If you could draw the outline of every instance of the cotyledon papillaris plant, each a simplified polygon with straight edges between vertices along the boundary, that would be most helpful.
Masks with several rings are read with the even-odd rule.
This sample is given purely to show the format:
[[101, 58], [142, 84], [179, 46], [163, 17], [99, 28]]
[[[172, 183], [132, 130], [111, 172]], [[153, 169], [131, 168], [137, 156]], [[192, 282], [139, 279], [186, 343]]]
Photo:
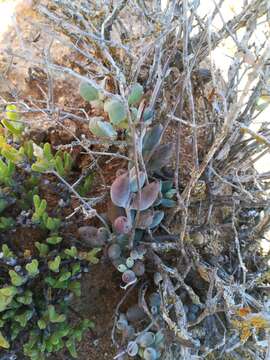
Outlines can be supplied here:
[[[172, 156], [173, 144], [161, 144], [161, 138], [164, 130], [161, 124], [152, 125], [153, 118], [142, 112], [141, 119], [133, 118], [135, 122], [142, 121], [139, 143], [139, 147], [145, 166], [138, 171], [132, 163], [127, 170], [118, 170], [110, 189], [110, 202], [108, 214], [104, 216], [111, 222], [111, 235], [105, 238], [101, 233], [105, 230], [88, 226], [80, 227], [79, 232], [81, 238], [88, 241], [92, 247], [105, 246], [107, 254], [115, 267], [122, 275], [122, 283], [121, 288], [126, 289], [137, 282], [139, 278], [143, 278], [147, 271], [146, 266], [147, 247], [143, 241], [145, 236], [151, 236], [159, 227], [164, 217], [164, 208], [176, 205], [174, 198], [176, 191], [173, 187], [173, 181], [162, 173], [163, 168], [168, 165]], [[140, 356], [144, 360], [156, 360], [160, 357], [164, 348], [164, 334], [153, 325], [149, 326], [145, 312], [140, 306], [134, 305], [128, 309], [126, 313], [121, 313], [116, 323], [116, 328], [122, 335], [124, 342], [123, 348], [118, 354], [120, 358]], [[85, 85], [80, 87], [81, 95], [85, 89], [91, 90], [88, 94], [84, 93], [84, 98], [89, 101], [103, 103], [104, 110], [108, 112], [109, 122], [104, 119], [90, 119], [90, 130], [95, 136], [117, 138], [117, 129], [124, 129], [128, 126], [126, 113], [116, 100], [104, 100], [97, 90]], [[161, 297], [156, 291], [149, 295], [147, 300], [152, 316], [159, 321]], [[144, 90], [140, 85], [136, 84], [132, 87], [128, 100], [129, 105], [139, 104]], [[134, 332], [138, 322], [146, 326], [138, 332]], [[160, 280], [160, 274], [156, 273], [154, 279], [157, 286]], [[130, 109], [131, 114], [137, 114], [137, 108], [134, 110]], [[132, 102], [133, 96], [137, 100]]]

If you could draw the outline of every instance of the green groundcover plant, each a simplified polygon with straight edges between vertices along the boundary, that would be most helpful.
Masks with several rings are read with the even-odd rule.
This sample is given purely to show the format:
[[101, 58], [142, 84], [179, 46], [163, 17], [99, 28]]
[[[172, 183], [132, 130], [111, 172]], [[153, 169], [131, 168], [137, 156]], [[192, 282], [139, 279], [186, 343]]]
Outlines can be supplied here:
[[[33, 360], [38, 359], [45, 359], [48, 355], [66, 348], [72, 357], [77, 358], [76, 345], [82, 338], [84, 332], [88, 329], [93, 327], [93, 323], [88, 319], [80, 320], [71, 318], [70, 305], [71, 298], [81, 296], [81, 281], [82, 273], [88, 270], [89, 263], [98, 263], [96, 256], [99, 249], [94, 249], [89, 252], [80, 251], [74, 246], [67, 245], [61, 235], [61, 229], [64, 225], [61, 218], [48, 216], [48, 203], [39, 196], [39, 184], [43, 173], [52, 171], [56, 172], [62, 177], [68, 176], [72, 169], [72, 160], [69, 153], [58, 152], [54, 155], [49, 144], [38, 146], [30, 140], [24, 140], [24, 128], [15, 105], [8, 105], [0, 130], [0, 268], [0, 351], [15, 359], [24, 356]], [[16, 230], [26, 228], [29, 235], [29, 243], [26, 250], [15, 245]], [[40, 229], [41, 238], [36, 241], [31, 241], [31, 233], [32, 229]]]

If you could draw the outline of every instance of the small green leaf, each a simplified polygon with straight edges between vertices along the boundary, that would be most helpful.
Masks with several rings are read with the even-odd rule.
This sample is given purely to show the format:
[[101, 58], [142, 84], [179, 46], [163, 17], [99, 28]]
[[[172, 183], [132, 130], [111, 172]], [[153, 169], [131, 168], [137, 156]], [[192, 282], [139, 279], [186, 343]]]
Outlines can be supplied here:
[[30, 277], [34, 277], [39, 274], [39, 270], [38, 267], [39, 263], [38, 260], [34, 259], [30, 262], [32, 263], [25, 264], [27, 265], [25, 267]]
[[174, 200], [168, 199], [163, 198], [161, 201], [161, 205], [168, 208], [172, 208], [176, 206], [177, 203]]
[[90, 251], [88, 252], [87, 253], [85, 260], [86, 260], [93, 264], [97, 264], [99, 261], [100, 260], [96, 257], [97, 253], [101, 251], [101, 249], [99, 248], [95, 248]]
[[66, 320], [66, 316], [63, 314], [57, 314], [57, 313], [54, 306], [52, 305], [48, 305], [48, 313], [50, 322], [55, 323], [60, 323], [65, 321]]
[[60, 256], [56, 256], [54, 260], [48, 262], [48, 266], [51, 271], [55, 272], [59, 272], [59, 268], [61, 261], [61, 260]]
[[18, 323], [14, 322], [13, 322], [11, 326], [11, 339], [12, 341], [15, 340], [22, 329], [22, 328]]
[[81, 271], [81, 268], [80, 263], [76, 263], [72, 265], [72, 276], [73, 276]]
[[4, 199], [0, 199], [0, 213], [8, 206], [8, 202]]
[[33, 314], [33, 310], [26, 310], [25, 312], [19, 315], [16, 315], [14, 318], [14, 320], [18, 322], [21, 326], [21, 327], [25, 327], [27, 323], [31, 318]]
[[27, 290], [23, 293], [24, 294], [16, 297], [17, 302], [21, 303], [25, 305], [30, 305], [32, 302], [32, 292], [29, 290]]
[[9, 274], [11, 279], [11, 283], [15, 286], [21, 286], [25, 281], [25, 279], [14, 271], [15, 270], [9, 270]]
[[52, 236], [46, 239], [46, 242], [49, 244], [54, 245], [58, 244], [62, 241], [62, 237], [56, 236], [57, 235], [53, 236]]
[[[47, 213], [43, 215], [43, 221], [47, 229], [51, 231], [56, 231], [59, 227], [61, 223], [61, 220], [57, 218], [52, 218], [47, 215]], [[60, 243], [59, 239], [58, 240]], [[54, 241], [53, 239], [52, 241]]]
[[81, 295], [81, 285], [79, 281], [75, 281], [71, 282], [68, 286], [68, 288], [73, 294], [74, 292], [75, 296], [80, 297]]
[[142, 98], [143, 94], [143, 86], [137, 83], [133, 85], [131, 89], [130, 94], [128, 97], [128, 104], [130, 105], [134, 105], [139, 103]]
[[165, 193], [169, 191], [173, 188], [173, 181], [171, 180], [165, 180], [167, 181], [162, 181], [161, 190], [162, 193]]
[[108, 113], [110, 120], [110, 122], [114, 125], [118, 125], [123, 122], [126, 119], [127, 115], [125, 107], [123, 103], [117, 100], [110, 100], [104, 104], [104, 110]]
[[73, 246], [69, 249], [65, 249], [64, 252], [67, 256], [74, 258], [76, 258], [78, 254], [77, 248], [74, 246]]
[[43, 173], [47, 171], [49, 171], [53, 169], [54, 165], [54, 163], [49, 162], [46, 160], [40, 160], [31, 165], [31, 169], [36, 172]]
[[114, 129], [111, 124], [105, 121], [104, 120], [102, 117], [94, 117], [90, 119], [89, 123], [89, 127], [90, 131], [96, 136], [99, 137], [105, 137], [113, 139], [117, 137], [117, 133]]
[[0, 348], [8, 349], [10, 348], [10, 344], [9, 343], [3, 335], [1, 331], [0, 333]]
[[7, 244], [3, 244], [2, 247], [3, 256], [6, 258], [13, 258], [15, 257], [14, 253], [10, 250]]
[[12, 286], [8, 286], [10, 287], [4, 287], [0, 289], [0, 312], [4, 311], [12, 301], [14, 297], [17, 293], [17, 291], [16, 287]]
[[48, 245], [40, 243], [41, 242], [35, 242], [35, 246], [38, 250], [39, 251], [39, 255], [42, 257], [44, 257], [48, 254], [49, 250], [49, 249]]
[[12, 218], [0, 217], [0, 230], [8, 230], [12, 228], [13, 226], [14, 228], [15, 223], [13, 219]]
[[49, 276], [45, 278], [45, 282], [51, 286], [51, 287], [55, 288], [55, 284], [57, 283], [57, 280], [52, 277]]
[[16, 121], [19, 120], [19, 114], [18, 114], [16, 105], [10, 104], [12, 105], [7, 105], [6, 108], [6, 116], [8, 120]]
[[76, 349], [75, 341], [71, 338], [68, 341], [67, 339], [66, 346], [70, 354], [73, 358], [77, 358], [78, 356]]
[[71, 272], [67, 271], [63, 271], [65, 272], [61, 272], [61, 275], [58, 279], [59, 282], [63, 282], [67, 280], [71, 277]]
[[45, 321], [43, 319], [39, 319], [41, 320], [38, 320], [37, 324], [39, 328], [39, 329], [44, 330], [46, 327], [47, 326]]
[[79, 89], [80, 94], [83, 98], [85, 100], [89, 102], [91, 101], [98, 100], [99, 96], [98, 90], [94, 87], [88, 83], [86, 82], [81, 82]]
[[60, 176], [64, 177], [65, 173], [63, 161], [60, 156], [56, 156], [55, 161], [55, 166], [56, 170]]
[[44, 157], [49, 161], [53, 160], [53, 158], [54, 158], [52, 153], [51, 146], [49, 143], [45, 143], [43, 147], [43, 149]]
[[22, 124], [22, 123], [17, 122], [13, 121], [10, 121], [6, 119], [4, 119], [1, 121], [5, 128], [7, 128], [11, 134], [18, 136], [20, 136], [22, 133], [24, 128]]

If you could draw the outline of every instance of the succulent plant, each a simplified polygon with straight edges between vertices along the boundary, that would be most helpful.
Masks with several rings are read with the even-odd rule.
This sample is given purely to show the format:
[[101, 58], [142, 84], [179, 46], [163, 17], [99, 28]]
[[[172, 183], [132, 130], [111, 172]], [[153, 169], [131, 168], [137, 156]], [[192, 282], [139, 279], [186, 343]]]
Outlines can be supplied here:
[[[56, 171], [60, 176], [64, 177], [69, 175], [73, 165], [73, 161], [71, 155], [67, 152], [58, 151], [55, 155], [53, 155], [51, 146], [49, 143], [45, 143], [42, 147], [38, 146], [34, 143], [32, 143], [31, 147], [27, 149], [28, 156], [29, 155], [36, 157], [36, 161], [32, 164], [31, 169], [36, 172], [43, 173], [52, 171]], [[27, 150], [24, 149], [23, 148], [24, 152]]]

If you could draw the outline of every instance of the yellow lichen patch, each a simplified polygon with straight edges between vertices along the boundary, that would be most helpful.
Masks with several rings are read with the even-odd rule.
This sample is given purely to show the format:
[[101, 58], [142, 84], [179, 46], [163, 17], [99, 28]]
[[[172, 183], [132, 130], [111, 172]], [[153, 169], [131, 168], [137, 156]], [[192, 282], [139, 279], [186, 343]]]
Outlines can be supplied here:
[[238, 309], [236, 312], [237, 315], [243, 317], [244, 317], [249, 314], [251, 313], [251, 309], [248, 307], [245, 307]]
[[270, 325], [268, 320], [262, 317], [262, 315], [253, 315], [251, 319], [249, 319], [250, 325], [256, 328], [257, 329], [262, 329], [269, 328], [269, 324]]
[[239, 330], [240, 334], [240, 338], [243, 342], [247, 341], [253, 330], [260, 331], [258, 330], [269, 328], [270, 324], [269, 319], [268, 319], [261, 313], [255, 314], [250, 312], [250, 308], [246, 307], [248, 308], [241, 308], [236, 311], [236, 315], [237, 315], [243, 318], [240, 320], [234, 320], [232, 321], [232, 325]]

